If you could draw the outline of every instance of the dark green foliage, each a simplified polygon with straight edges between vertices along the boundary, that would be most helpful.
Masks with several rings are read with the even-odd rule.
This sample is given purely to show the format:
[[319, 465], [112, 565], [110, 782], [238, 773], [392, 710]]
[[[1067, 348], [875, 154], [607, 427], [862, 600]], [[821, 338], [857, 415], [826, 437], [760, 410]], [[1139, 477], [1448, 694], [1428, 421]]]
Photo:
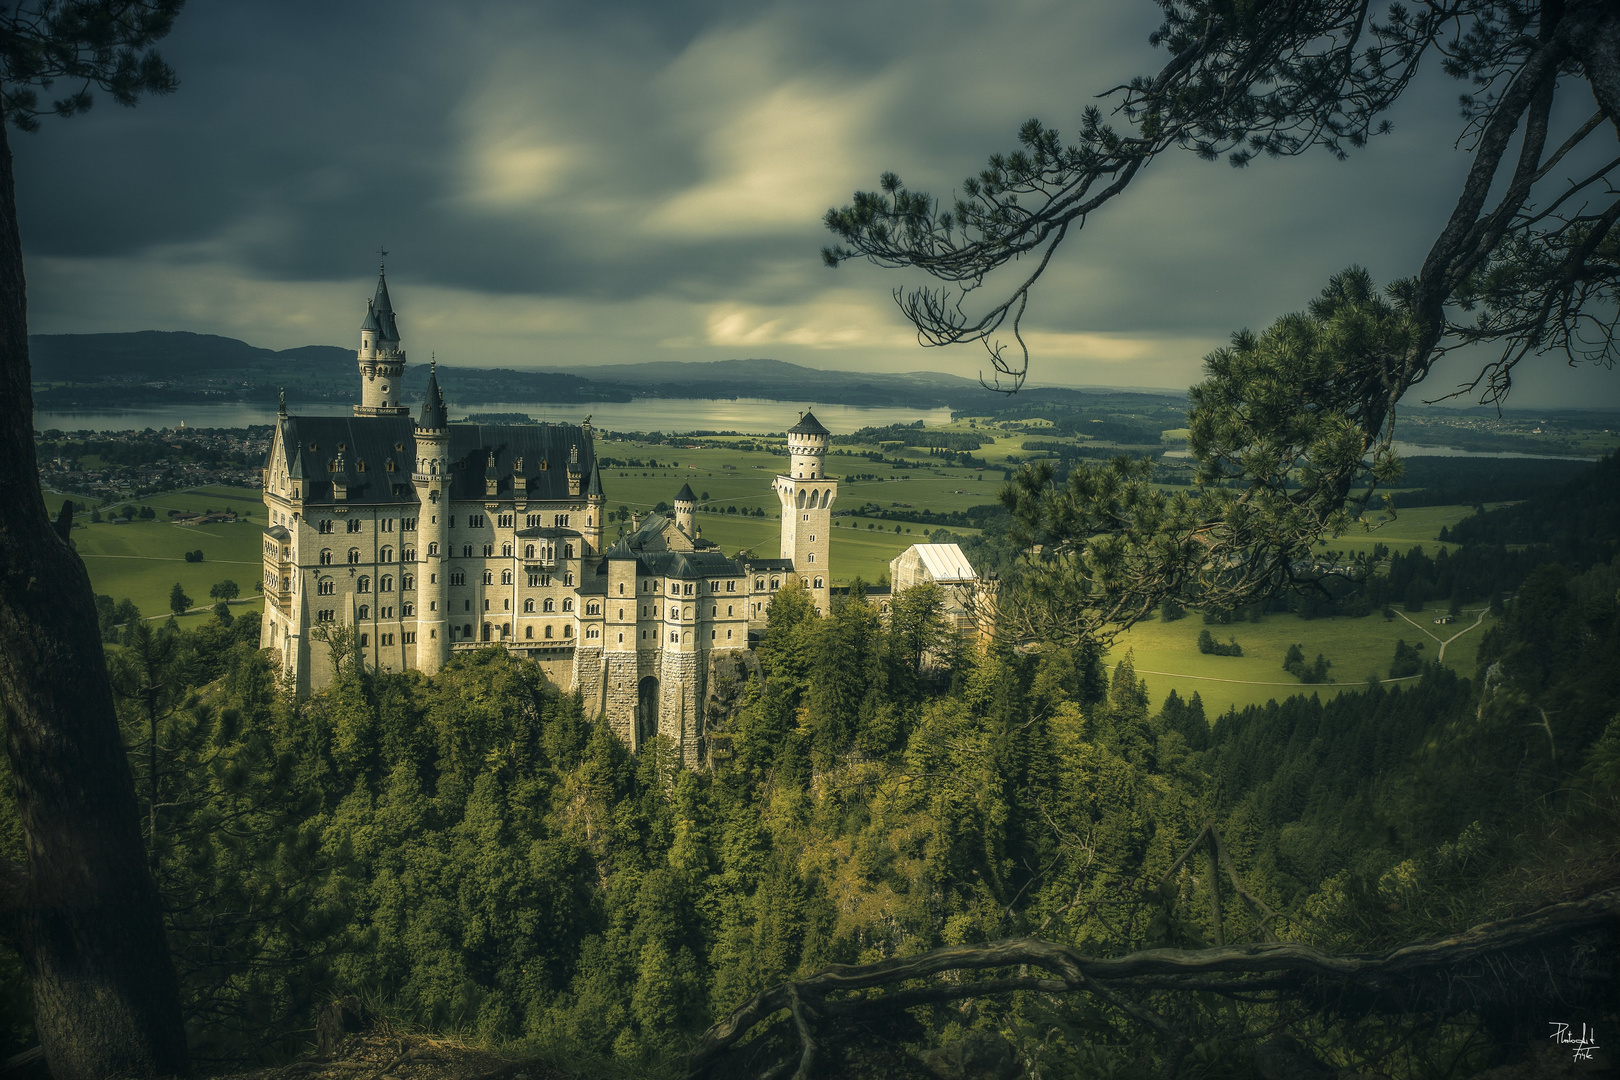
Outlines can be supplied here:
[[1423, 668], [1423, 662], [1420, 653], [1425, 647], [1422, 641], [1409, 646], [1403, 639], [1398, 639], [1394, 653], [1394, 659], [1389, 669], [1389, 677], [1393, 679], [1406, 678], [1419, 674]]
[[189, 609], [192, 603], [191, 598], [186, 595], [180, 583], [176, 582], [172, 588], [169, 600], [169, 608], [175, 615], [182, 614]]
[[201, 549], [198, 549], [184, 553], [184, 557], [187, 562], [199, 563], [205, 560]]
[[1243, 655], [1242, 647], [1233, 638], [1226, 643], [1217, 642], [1209, 630], [1205, 629], [1200, 632], [1197, 642], [1200, 653], [1212, 655], [1237, 657]]
[[240, 593], [240, 589], [232, 579], [226, 579], [210, 587], [210, 598], [223, 601], [228, 601], [236, 598]]

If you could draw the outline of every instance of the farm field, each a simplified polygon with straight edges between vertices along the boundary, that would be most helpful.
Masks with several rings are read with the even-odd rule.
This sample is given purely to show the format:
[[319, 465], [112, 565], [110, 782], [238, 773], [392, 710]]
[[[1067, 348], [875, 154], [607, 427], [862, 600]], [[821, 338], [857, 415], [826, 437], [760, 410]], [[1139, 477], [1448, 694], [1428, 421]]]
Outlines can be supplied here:
[[[227, 578], [236, 582], [245, 601], [231, 605], [236, 617], [258, 612], [262, 604], [253, 587], [262, 574], [262, 504], [251, 489], [209, 487], [185, 492], [170, 492], [140, 500], [136, 505], [152, 507], [158, 518], [115, 525], [107, 521], [89, 525], [87, 515], [80, 515], [72, 538], [89, 571], [94, 592], [132, 600], [145, 616], [167, 615], [171, 587], [177, 580], [195, 605], [210, 605], [209, 588]], [[209, 508], [246, 510], [253, 516], [228, 524], [177, 526], [165, 520], [169, 509], [202, 511]], [[186, 563], [184, 553], [198, 548], [204, 551], [203, 563]], [[198, 620], [210, 617], [205, 613], [188, 615], [185, 619]]]
[[[1185, 699], [1198, 692], [1211, 719], [1228, 709], [1315, 692], [1326, 698], [1362, 687], [1370, 674], [1386, 680], [1397, 640], [1423, 643], [1422, 659], [1433, 662], [1439, 651], [1439, 641], [1462, 633], [1446, 647], [1444, 665], [1467, 677], [1474, 677], [1479, 643], [1495, 621], [1488, 613], [1475, 625], [1485, 606], [1472, 605], [1450, 625], [1436, 625], [1431, 621], [1446, 614], [1446, 604], [1437, 601], [1422, 613], [1400, 613], [1390, 620], [1377, 613], [1362, 617], [1303, 618], [1289, 614], [1269, 614], [1260, 621], [1208, 626], [1196, 614], [1168, 623], [1159, 619], [1139, 624], [1122, 636], [1105, 658], [1110, 668], [1130, 651], [1138, 673], [1148, 684], [1153, 708], [1158, 708], [1172, 689]], [[1329, 674], [1335, 683], [1311, 685], [1300, 683], [1281, 667], [1289, 647], [1298, 642], [1310, 663], [1321, 652], [1332, 664]], [[1205, 628], [1221, 643], [1235, 637], [1245, 653], [1239, 658], [1199, 653], [1196, 640]]]

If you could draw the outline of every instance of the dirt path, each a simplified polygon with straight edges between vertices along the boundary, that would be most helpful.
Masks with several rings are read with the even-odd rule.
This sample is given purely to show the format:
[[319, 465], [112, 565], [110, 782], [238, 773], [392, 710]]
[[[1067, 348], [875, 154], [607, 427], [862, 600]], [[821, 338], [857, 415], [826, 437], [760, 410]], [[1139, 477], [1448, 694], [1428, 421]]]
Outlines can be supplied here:
[[1421, 624], [1413, 620], [1403, 612], [1396, 611], [1402, 618], [1435, 641], [1440, 644], [1435, 663], [1443, 662], [1446, 648], [1451, 643], [1480, 625], [1488, 611], [1488, 607], [1479, 609], [1475, 623], [1459, 631], [1448, 638], [1442, 639]]
[[[1134, 669], [1139, 674], [1159, 675], [1173, 678], [1243, 685], [1278, 686], [1286, 686], [1293, 687], [1331, 685], [1333, 684], [1308, 684], [1297, 681], [1281, 682], [1243, 680], [1182, 674], [1139, 668]], [[1397, 678], [1388, 678], [1379, 680], [1380, 683], [1395, 683], [1420, 678], [1420, 674]]]

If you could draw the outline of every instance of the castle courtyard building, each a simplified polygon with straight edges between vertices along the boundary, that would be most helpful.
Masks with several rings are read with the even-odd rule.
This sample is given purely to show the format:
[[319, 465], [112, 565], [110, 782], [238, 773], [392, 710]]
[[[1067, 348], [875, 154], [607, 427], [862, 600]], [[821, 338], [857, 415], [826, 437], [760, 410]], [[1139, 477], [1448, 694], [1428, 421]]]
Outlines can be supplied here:
[[838, 483], [824, 473], [829, 433], [808, 411], [789, 432], [789, 468], [772, 482], [783, 509], [780, 558], [727, 557], [702, 537], [695, 524], [696, 499], [688, 486], [676, 494], [674, 518], [653, 514], [608, 547], [604, 542], [606, 498], [590, 423], [495, 425], [450, 422], [435, 369], [415, 417], [401, 395], [407, 357], [383, 273], [361, 326], [357, 360], [362, 394], [350, 417], [290, 416], [283, 400], [261, 479], [268, 523], [264, 536], [262, 647], [273, 651], [297, 693], [303, 696], [330, 683], [341, 655], [378, 670], [438, 672], [454, 652], [496, 646], [531, 656], [563, 689], [580, 691], [590, 715], [601, 716], [634, 749], [665, 735], [689, 766], [705, 760], [704, 703], [716, 664], [742, 653], [764, 626], [770, 598], [792, 579], [803, 582], [820, 613], [829, 611], [831, 509]]

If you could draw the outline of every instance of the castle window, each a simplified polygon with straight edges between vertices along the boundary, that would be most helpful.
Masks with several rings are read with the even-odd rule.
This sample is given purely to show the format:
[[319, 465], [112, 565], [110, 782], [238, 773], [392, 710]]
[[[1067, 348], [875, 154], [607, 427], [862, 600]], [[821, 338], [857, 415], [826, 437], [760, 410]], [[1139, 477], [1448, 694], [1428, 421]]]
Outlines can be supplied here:
[[524, 600], [524, 604], [523, 609], [525, 613], [533, 613], [535, 610], [535, 601], [531, 598]]
[[553, 638], [553, 628], [550, 624], [545, 627], [545, 632], [544, 636], [548, 639]]
[[770, 589], [774, 590], [779, 588], [779, 579], [775, 577], [770, 579]]
[[493, 572], [489, 570], [485, 570], [483, 573], [483, 584], [488, 585], [493, 584]]
[[439, 546], [437, 542], [429, 542], [428, 549], [428, 555], [431, 557], [437, 557], [439, 554]]
[[317, 584], [317, 594], [325, 596], [334, 595], [335, 591], [335, 580], [331, 579], [322, 579]]
[[618, 619], [623, 621], [624, 617], [624, 610], [626, 610], [622, 607], [618, 609]]
[[812, 552], [807, 554], [807, 562], [811, 564], [815, 563], [815, 553]]
[[542, 575], [535, 572], [530, 572], [527, 577], [529, 588], [535, 588], [541, 586]]
[[672, 631], [670, 634], [670, 639], [671, 643], [679, 643], [679, 633]]
[[358, 471], [363, 472], [367, 471], [367, 465], [364, 459], [361, 459], [358, 463]]
[[618, 642], [621, 643], [623, 642], [624, 638], [622, 633], [618, 633]]
[[347, 557], [347, 562], [352, 565], [360, 563], [360, 552], [358, 548], [350, 548]]
[[503, 610], [511, 610], [511, 597], [503, 598]]
[[491, 607], [491, 601], [487, 598], [483, 600], [483, 611], [489, 611]]
[[733, 615], [733, 605], [728, 605], [728, 617]]
[[465, 585], [465, 572], [457, 571], [449, 574], [449, 584], [453, 586]]
[[574, 584], [574, 575], [572, 571], [567, 571], [564, 575], [564, 585], [571, 588]]
[[494, 547], [493, 543], [484, 543], [482, 550], [483, 557], [492, 557], [494, 553]]
[[352, 518], [347, 520], [347, 532], [352, 533], [357, 533], [361, 531], [362, 525], [362, 521], [357, 518]]
[[586, 614], [594, 616], [601, 614], [601, 604], [597, 602], [589, 602], [586, 607]]
[[728, 580], [726, 583], [726, 592], [736, 592], [736, 580]]
[[717, 639], [717, 631], [711, 629], [711, 640]]
[[566, 638], [573, 638], [573, 626], [570, 624], [566, 624], [563, 629], [564, 631], [563, 636]]
[[402, 644], [411, 645], [416, 643], [416, 632], [412, 631], [407, 631], [402, 633]]
[[817, 576], [814, 580], [814, 589], [820, 589], [824, 587], [823, 582], [823, 578]]
[[393, 550], [391, 546], [383, 546], [380, 550], [379, 561], [384, 563], [393, 562]]
[[809, 539], [810, 542], [815, 542], [816, 538], [815, 534], [810, 534]]
[[401, 561], [406, 562], [414, 562], [416, 559], [416, 554], [413, 548], [406, 547], [401, 549]]
[[564, 545], [564, 559], [574, 559], [574, 546], [570, 543]]
[[334, 621], [334, 614], [332, 609], [322, 609], [316, 612], [316, 622], [330, 622]]
[[619, 595], [623, 596], [624, 592], [624, 583], [620, 582], [618, 587]]
[[757, 578], [754, 585], [756, 590], [763, 590], [765, 587], [765, 578]]
[[502, 557], [511, 557], [513, 552], [512, 544], [508, 543], [502, 544]]
[[593, 628], [588, 628], [585, 636], [589, 639], [595, 639], [600, 637], [600, 631]]
[[679, 609], [672, 605], [669, 610], [669, 617], [672, 619], [679, 619]]
[[509, 585], [513, 584], [513, 574], [511, 570], [503, 570], [501, 576], [501, 583], [504, 585]]
[[322, 549], [319, 556], [319, 565], [331, 565], [332, 561], [332, 553], [330, 549]]
[[554, 527], [567, 527], [569, 523], [569, 514], [556, 514], [554, 517]]
[[370, 615], [370, 610], [368, 605], [363, 604], [358, 606], [357, 613], [357, 618], [361, 620], [369, 619]]
[[473, 558], [473, 546], [470, 544], [465, 544], [463, 548], [463, 558]]
[[369, 635], [365, 633], [359, 634], [359, 645], [363, 648], [369, 646]]
[[472, 628], [471, 624], [464, 624], [462, 629], [464, 637], [472, 637]]
[[532, 543], [525, 546], [524, 553], [524, 558], [529, 559], [535, 558], [535, 547]]
[[709, 582], [710, 586], [711, 592], [716, 592], [720, 591], [720, 582], [718, 580]]
[[455, 519], [454, 515], [450, 515], [448, 521], [448, 527], [453, 529], [455, 526]]
[[562, 603], [562, 610], [565, 612], [572, 612], [574, 609], [574, 602], [572, 598], [565, 598]]
[[417, 517], [407, 517], [400, 519], [400, 527], [401, 531], [415, 531], [417, 527]]
[[414, 617], [415, 613], [414, 603], [408, 602], [404, 602], [401, 606], [401, 616], [407, 618]]
[[329, 534], [333, 532], [333, 521], [330, 519], [321, 519], [318, 523], [318, 532], [322, 534]]
[[393, 578], [389, 575], [384, 575], [379, 578], [378, 592], [389, 592], [393, 591]]
[[[533, 626], [525, 626], [525, 639], [533, 639]], [[532, 603], [529, 609], [532, 610]]]
[[512, 528], [513, 526], [515, 515], [511, 514], [502, 514], [498, 516], [498, 527], [503, 528]]
[[391, 472], [396, 471], [396, 462], [391, 458], [387, 460], [385, 467], [387, 471]]
[[415, 588], [414, 574], [402, 574], [400, 580], [400, 587], [401, 591], [408, 591]]
[[683, 595], [692, 595], [694, 590], [694, 585], [691, 583], [686, 583], [683, 588]]
[[468, 520], [468, 528], [479, 529], [485, 527], [485, 516], [481, 515], [469, 515]]
[[555, 611], [555, 600], [552, 598], [546, 598], [543, 602], [543, 611], [547, 612], [551, 612]]
[[526, 519], [526, 528], [535, 528], [540, 526], [541, 520], [541, 515], [537, 514], [527, 514]]
[[727, 638], [729, 641], [732, 637], [732, 631], [728, 628], [727, 634]]

